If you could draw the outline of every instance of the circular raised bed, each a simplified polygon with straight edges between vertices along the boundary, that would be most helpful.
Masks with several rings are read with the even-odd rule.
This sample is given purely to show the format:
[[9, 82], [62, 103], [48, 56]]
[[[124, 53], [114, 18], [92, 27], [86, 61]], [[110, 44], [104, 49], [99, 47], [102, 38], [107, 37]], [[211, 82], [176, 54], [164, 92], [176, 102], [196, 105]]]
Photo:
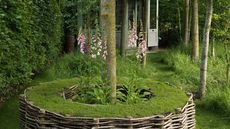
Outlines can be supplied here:
[[[145, 129], [149, 128], [160, 129], [191, 129], [195, 128], [195, 107], [192, 94], [188, 94], [188, 96], [183, 99], [185, 95], [184, 96], [183, 92], [173, 87], [163, 85], [155, 86], [156, 84], [152, 87], [156, 93], [156, 97], [155, 97], [147, 102], [143, 102], [136, 104], [128, 105], [130, 104], [102, 105], [95, 105], [85, 104], [74, 102], [70, 100], [64, 100], [69, 97], [70, 99], [76, 90], [76, 86], [72, 86], [79, 80], [77, 79], [73, 79], [71, 80], [65, 80], [52, 82], [48, 83], [44, 83], [39, 86], [33, 87], [26, 90], [24, 94], [20, 96], [20, 118], [21, 128], [26, 129], [74, 129], [97, 128], [109, 129], [112, 128], [120, 129], [129, 128], [136, 128]], [[153, 85], [153, 82], [149, 81], [144, 85]], [[165, 91], [161, 91], [162, 88]], [[163, 104], [163, 106], [159, 106]]]

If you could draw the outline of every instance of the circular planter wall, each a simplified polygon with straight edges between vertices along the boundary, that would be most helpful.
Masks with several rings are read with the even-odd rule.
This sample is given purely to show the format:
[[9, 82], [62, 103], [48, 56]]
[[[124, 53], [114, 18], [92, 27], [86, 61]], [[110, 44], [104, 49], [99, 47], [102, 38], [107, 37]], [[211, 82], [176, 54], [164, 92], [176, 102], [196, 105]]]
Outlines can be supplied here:
[[[170, 112], [157, 115], [151, 115], [147, 117], [134, 117], [136, 118], [128, 117], [78, 117], [66, 114], [58, 113], [41, 108], [26, 98], [26, 92], [25, 90], [25, 94], [20, 96], [20, 105], [19, 107], [21, 128], [24, 129], [85, 129], [89, 128], [102, 129], [125, 129], [123, 128], [147, 129], [151, 128], [152, 129], [195, 129], [195, 107], [192, 94], [188, 94], [188, 99], [186, 104], [180, 108], [175, 109], [175, 112], [170, 113]], [[69, 88], [72, 90], [68, 90], [62, 93], [64, 98], [68, 96], [70, 97], [73, 89]]]

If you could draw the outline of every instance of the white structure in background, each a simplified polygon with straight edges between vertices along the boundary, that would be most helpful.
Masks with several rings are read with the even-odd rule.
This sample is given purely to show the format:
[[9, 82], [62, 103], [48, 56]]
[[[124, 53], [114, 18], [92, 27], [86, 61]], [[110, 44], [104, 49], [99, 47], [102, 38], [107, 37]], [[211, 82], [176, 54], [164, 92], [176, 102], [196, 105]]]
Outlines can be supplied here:
[[[127, 17], [125, 17], [126, 21], [125, 26], [125, 30], [127, 34], [128, 32], [128, 22], [130, 18], [135, 18], [135, 19], [137, 22], [137, 24], [140, 24], [140, 21], [143, 22], [145, 21], [145, 23], [141, 23], [147, 25], [142, 29], [146, 30], [146, 35], [147, 45], [150, 49], [153, 48], [158, 48], [159, 43], [158, 42], [159, 38], [158, 33], [159, 27], [158, 29], [159, 11], [159, 0], [128, 0], [128, 10], [126, 10]], [[123, 9], [122, 2], [124, 0], [117, 0], [116, 20], [117, 28], [116, 33], [116, 37], [117, 47], [119, 48], [121, 44], [121, 40], [122, 20], [122, 7]], [[128, 44], [127, 42], [125, 45], [125, 49], [129, 49]], [[126, 35], [127, 37], [126, 41], [128, 40], [128, 36]], [[152, 25], [149, 24], [152, 23]], [[132, 15], [135, 14], [134, 16]]]
[[[148, 38], [147, 43], [149, 48], [150, 47], [158, 47], [159, 41], [159, 37], [158, 30], [159, 30], [158, 26], [159, 22], [158, 23], [159, 19], [159, 0], [156, 0], [156, 14], [155, 12], [156, 20], [155, 18], [156, 22], [156, 26], [155, 27], [157, 28], [150, 28], [150, 20], [148, 23], [148, 35], [147, 33]], [[148, 9], [148, 14], [149, 16], [148, 16], [150, 19], [150, 8], [149, 6]], [[149, 1], [148, 5], [150, 6], [150, 1], [152, 0], [149, 0]]]

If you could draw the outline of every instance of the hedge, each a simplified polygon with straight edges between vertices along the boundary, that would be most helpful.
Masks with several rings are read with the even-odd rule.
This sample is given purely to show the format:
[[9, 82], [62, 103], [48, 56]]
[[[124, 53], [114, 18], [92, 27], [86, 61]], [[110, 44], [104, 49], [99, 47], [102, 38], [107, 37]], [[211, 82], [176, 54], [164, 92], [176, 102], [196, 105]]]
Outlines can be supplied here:
[[50, 0], [46, 1], [40, 0], [0, 0], [0, 61], [0, 97], [5, 96], [7, 91], [10, 92], [9, 89], [17, 89], [16, 86], [30, 82], [31, 75], [42, 70], [47, 65], [57, 58], [60, 53], [61, 47], [62, 25], [62, 20], [60, 10], [58, 4], [56, 0]]

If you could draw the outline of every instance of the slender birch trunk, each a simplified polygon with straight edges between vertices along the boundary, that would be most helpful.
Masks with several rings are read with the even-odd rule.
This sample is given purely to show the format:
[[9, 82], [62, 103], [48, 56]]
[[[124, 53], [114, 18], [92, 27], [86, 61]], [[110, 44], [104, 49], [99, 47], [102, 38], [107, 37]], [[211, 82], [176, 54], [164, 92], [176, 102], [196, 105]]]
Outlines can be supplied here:
[[[145, 40], [147, 44], [146, 43], [148, 49], [148, 33], [150, 25], [150, 0], [145, 0], [144, 7], [145, 5], [144, 12], [144, 23], [143, 21], [144, 25], [144, 40]], [[147, 52], [143, 58], [143, 62], [142, 63], [144, 68], [146, 64]]]
[[198, 7], [198, 0], [193, 0], [193, 46], [192, 57], [194, 60], [198, 60], [199, 56], [199, 22]]
[[185, 8], [184, 23], [184, 46], [187, 47], [189, 42], [190, 31], [189, 28], [190, 30], [189, 25], [190, 9], [190, 0], [185, 0]]
[[204, 29], [203, 34], [203, 45], [202, 56], [200, 68], [200, 84], [198, 97], [201, 99], [202, 98], [205, 96], [206, 88], [207, 69], [208, 59], [208, 55], [209, 41], [209, 37], [210, 33], [211, 25], [213, 10], [213, 0], [206, 0], [206, 6], [207, 4], [206, 12], [206, 16]]

